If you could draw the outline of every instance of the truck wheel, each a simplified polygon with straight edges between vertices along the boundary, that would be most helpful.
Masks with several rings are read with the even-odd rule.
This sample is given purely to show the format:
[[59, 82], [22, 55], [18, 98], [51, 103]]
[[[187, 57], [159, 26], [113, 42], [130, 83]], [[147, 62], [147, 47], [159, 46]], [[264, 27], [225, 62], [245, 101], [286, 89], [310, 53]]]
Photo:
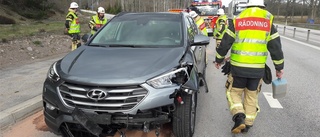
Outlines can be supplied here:
[[173, 134], [174, 132], [175, 137], [192, 137], [194, 133], [195, 127], [196, 112], [197, 96], [197, 92], [195, 92], [195, 93], [191, 95], [186, 93], [183, 93], [181, 96], [184, 102], [182, 105], [175, 102], [177, 107], [176, 106], [176, 111], [174, 111], [174, 116], [172, 122]]

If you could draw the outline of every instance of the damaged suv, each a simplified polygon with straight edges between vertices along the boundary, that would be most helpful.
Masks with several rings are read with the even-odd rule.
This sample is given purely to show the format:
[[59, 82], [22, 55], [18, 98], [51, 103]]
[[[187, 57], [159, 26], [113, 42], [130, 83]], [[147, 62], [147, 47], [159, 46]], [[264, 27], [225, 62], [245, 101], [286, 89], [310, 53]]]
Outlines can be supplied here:
[[155, 129], [155, 133], [159, 136], [159, 128], [165, 124], [171, 124], [173, 133], [177, 137], [192, 137], [194, 132], [197, 101], [197, 94], [202, 90], [207, 91], [204, 75], [206, 68], [206, 47], [209, 43], [209, 38], [201, 34], [191, 17], [186, 13], [122, 13], [115, 16], [82, 46], [71, 52], [63, 58], [52, 64], [48, 72], [43, 88], [43, 99], [45, 122], [55, 133], [70, 137], [75, 136], [94, 136], [113, 135], [122, 129], [139, 129], [145, 132]]

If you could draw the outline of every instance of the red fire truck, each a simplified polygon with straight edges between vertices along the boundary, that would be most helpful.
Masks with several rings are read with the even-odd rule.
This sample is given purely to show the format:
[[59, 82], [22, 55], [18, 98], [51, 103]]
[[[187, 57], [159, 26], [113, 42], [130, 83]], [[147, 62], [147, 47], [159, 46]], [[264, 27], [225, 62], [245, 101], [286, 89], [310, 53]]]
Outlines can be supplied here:
[[219, 8], [222, 8], [222, 1], [220, 0], [194, 0], [191, 4], [189, 8], [190, 8], [190, 10], [194, 11], [199, 15], [205, 20], [208, 33], [208, 36], [212, 36], [213, 34], [213, 29], [215, 25], [215, 23], [218, 17], [217, 12]]

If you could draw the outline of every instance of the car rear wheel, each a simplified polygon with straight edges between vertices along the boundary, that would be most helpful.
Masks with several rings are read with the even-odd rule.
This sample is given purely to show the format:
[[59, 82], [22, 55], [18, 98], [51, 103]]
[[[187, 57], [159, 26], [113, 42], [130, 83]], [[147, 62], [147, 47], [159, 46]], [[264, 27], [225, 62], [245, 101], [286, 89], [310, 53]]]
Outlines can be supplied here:
[[172, 124], [173, 132], [175, 136], [176, 137], [192, 137], [194, 133], [195, 127], [196, 110], [197, 98], [197, 92], [194, 92], [196, 93], [189, 95], [191, 94], [183, 93], [181, 96], [184, 102], [184, 104], [178, 104], [176, 101], [176, 110], [174, 113], [175, 117], [173, 117]]

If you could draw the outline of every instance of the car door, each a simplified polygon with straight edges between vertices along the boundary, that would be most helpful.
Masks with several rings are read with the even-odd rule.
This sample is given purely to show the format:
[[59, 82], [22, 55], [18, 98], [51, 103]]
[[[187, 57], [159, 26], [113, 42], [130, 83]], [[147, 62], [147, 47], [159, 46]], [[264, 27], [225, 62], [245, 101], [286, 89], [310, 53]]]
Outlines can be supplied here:
[[[203, 70], [204, 71], [205, 70], [206, 62], [206, 45], [201, 45], [203, 46], [192, 46], [191, 48], [193, 51], [195, 56], [196, 64], [198, 69], [198, 73], [200, 73], [204, 74]], [[193, 35], [187, 36], [189, 37], [194, 37], [194, 35], [201, 34], [201, 32], [198, 28], [196, 24], [192, 18], [188, 17], [187, 18], [187, 19], [190, 24], [188, 25], [190, 25], [192, 29], [189, 31], [192, 31]], [[192, 39], [194, 38], [190, 38]]]

